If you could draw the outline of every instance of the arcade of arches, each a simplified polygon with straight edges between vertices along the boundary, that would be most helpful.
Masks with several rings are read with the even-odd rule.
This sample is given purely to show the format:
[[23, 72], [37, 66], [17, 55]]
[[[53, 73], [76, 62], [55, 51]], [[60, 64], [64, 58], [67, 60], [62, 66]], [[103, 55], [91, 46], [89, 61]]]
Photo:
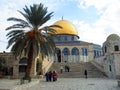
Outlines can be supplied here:
[[[55, 61], [60, 62], [74, 62], [87, 61], [88, 55], [88, 49], [87, 48], [83, 48], [77, 49], [79, 48], [74, 47], [71, 49], [66, 47], [62, 49], [58, 48], [55, 49], [55, 54], [54, 61], [57, 62]], [[72, 58], [71, 59], [71, 57], [72, 57]], [[82, 58], [81, 59], [81, 57], [82, 57]], [[85, 57], [85, 58], [84, 59], [84, 57]]]

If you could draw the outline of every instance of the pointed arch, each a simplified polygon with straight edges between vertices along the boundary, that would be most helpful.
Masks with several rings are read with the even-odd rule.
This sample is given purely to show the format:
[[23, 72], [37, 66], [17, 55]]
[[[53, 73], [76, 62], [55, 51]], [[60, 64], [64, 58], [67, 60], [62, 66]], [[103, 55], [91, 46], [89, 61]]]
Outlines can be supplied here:
[[88, 49], [86, 48], [82, 48], [82, 55], [84, 56], [88, 56]]
[[82, 52], [82, 60], [85, 62], [89, 61], [88, 60], [88, 49], [86, 48], [81, 48]]
[[72, 57], [73, 62], [79, 62], [80, 61], [79, 54], [79, 49], [75, 47], [74, 48], [73, 47], [71, 51]]
[[54, 62], [55, 61], [61, 62], [61, 50], [59, 48], [55, 48], [55, 54], [54, 52], [55, 58]]
[[64, 55], [70, 55], [70, 52], [68, 48], [64, 48], [62, 52]]
[[69, 57], [70, 53], [70, 50], [68, 48], [64, 48], [62, 52], [63, 57], [63, 61], [68, 62]]
[[74, 55], [79, 55], [79, 51], [78, 48], [74, 47], [73, 49], [72, 47], [72, 51], [71, 54]]

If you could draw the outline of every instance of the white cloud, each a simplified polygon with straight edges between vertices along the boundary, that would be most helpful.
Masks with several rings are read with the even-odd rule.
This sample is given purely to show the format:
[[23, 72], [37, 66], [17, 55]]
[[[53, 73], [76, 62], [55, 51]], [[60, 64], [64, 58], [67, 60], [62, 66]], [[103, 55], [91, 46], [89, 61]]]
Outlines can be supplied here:
[[86, 23], [82, 21], [78, 22], [80, 21], [73, 21], [73, 22], [78, 28], [78, 33], [80, 36], [80, 40], [89, 42], [99, 44], [101, 45], [101, 42], [104, 42], [101, 40], [105, 40], [105, 38], [103, 37], [106, 37], [102, 34], [104, 33], [103, 27], [92, 24], [91, 26], [89, 23]]
[[98, 13], [102, 11], [102, 13], [100, 17], [100, 18], [97, 19], [96, 22], [92, 23], [88, 23], [83, 20], [84, 21], [75, 21], [74, 24], [76, 24], [78, 27], [79, 32], [80, 36], [83, 39], [81, 40], [89, 41], [100, 44], [102, 45], [102, 44], [106, 39], [108, 35], [112, 33], [116, 33], [116, 34], [120, 35], [120, 1], [118, 0], [93, 0], [95, 1], [91, 0], [80, 0], [80, 4], [79, 7], [82, 8], [86, 9], [90, 7], [90, 6], [94, 6], [98, 11]]
[[7, 36], [6, 38], [7, 31], [4, 30], [9, 26], [14, 24], [12, 23], [14, 22], [9, 22], [8, 23], [7, 18], [12, 17], [23, 18], [22, 15], [16, 10], [21, 10], [19, 11], [24, 10], [22, 9], [26, 6], [24, 5], [30, 6], [28, 5], [38, 4], [41, 3], [39, 2], [44, 3], [44, 7], [47, 7], [45, 6], [49, 7], [48, 9], [52, 11], [52, 10], [56, 10], [57, 8], [58, 6], [59, 8], [60, 3], [58, 1], [55, 3], [56, 0], [40, 0], [42, 1], [36, 0], [38, 1], [30, 0], [3, 0], [2, 2], [1, 0], [0, 11], [1, 11], [0, 14], [1, 15], [0, 20], [0, 31], [1, 29], [0, 36], [0, 44], [1, 46], [0, 51], [5, 51], [3, 50], [8, 51], [11, 49], [6, 50], [7, 42]]
[[106, 7], [110, 4], [116, 2], [114, 1], [119, 1], [117, 0], [93, 0], [95, 1], [91, 0], [79, 0], [80, 6], [82, 8], [87, 8], [91, 6], [93, 6], [99, 10], [100, 10]]
[[[76, 2], [77, 1], [79, 2], [79, 8], [86, 10], [87, 9], [92, 6], [97, 9], [97, 14], [102, 16], [96, 20], [96, 21], [92, 23], [88, 23], [83, 20], [79, 21], [77, 19], [73, 21], [73, 25], [74, 23], [76, 27], [77, 25], [77, 29], [80, 36], [80, 40], [87, 41], [87, 42], [91, 42], [99, 44], [102, 44], [106, 39], [108, 35], [112, 33], [116, 33], [120, 35], [120, 4], [120, 0], [87, 0], [35, 0], [4, 0], [0, 3], [3, 3], [3, 5], [0, 5], [0, 16], [1, 14], [0, 21], [0, 27], [1, 31], [0, 36], [1, 36], [0, 40], [5, 41], [6, 43], [6, 35], [5, 28], [9, 26], [13, 23], [7, 22], [7, 18], [12, 17], [10, 16], [17, 17], [22, 18], [22, 17], [18, 12], [17, 10], [22, 10], [25, 5], [29, 6], [30, 5], [42, 2], [44, 5], [45, 6], [49, 7], [48, 10], [49, 11], [54, 11], [54, 12], [58, 10], [58, 8], [62, 7], [65, 2], [74, 1]], [[47, 24], [47, 25], [53, 23], [58, 19], [54, 20], [50, 20]], [[5, 46], [5, 44], [4, 42], [2, 43], [0, 42], [1, 45], [4, 46]], [[0, 49], [0, 51], [3, 51], [4, 49], [5, 48]], [[67, 11], [66, 12], [67, 14]]]

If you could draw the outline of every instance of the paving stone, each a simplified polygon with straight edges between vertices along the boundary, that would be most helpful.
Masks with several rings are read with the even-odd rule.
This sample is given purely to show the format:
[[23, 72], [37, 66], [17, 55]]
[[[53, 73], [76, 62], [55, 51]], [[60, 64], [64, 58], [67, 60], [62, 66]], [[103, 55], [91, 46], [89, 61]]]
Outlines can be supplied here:
[[57, 79], [59, 80], [55, 82], [45, 82], [45, 79], [41, 79], [39, 83], [27, 89], [30, 90], [120, 90], [120, 87], [117, 86], [117, 80], [113, 79], [109, 79], [97, 78], [87, 78], [89, 79], [81, 78], [59, 78], [61, 79]]
[[[59, 79], [55, 82], [47, 82], [46, 83], [45, 78], [40, 78], [42, 79], [35, 79], [32, 83], [35, 83], [37, 84], [34, 84], [28, 87], [20, 89], [16, 89], [19, 90], [120, 90], [120, 87], [118, 87], [117, 79], [100, 78], [87, 78], [89, 79], [81, 78], [57, 78]], [[13, 90], [10, 88], [14, 88], [13, 87], [18, 85], [18, 86], [21, 86], [18, 84], [19, 80], [0, 80], [0, 90], [6, 90], [4, 89], [10, 90], [8, 89]], [[23, 87], [28, 85], [26, 84], [27, 85], [23, 85]], [[39, 81], [39, 82], [37, 81], [40, 80]], [[38, 83], [36, 83], [36, 82], [38, 82]]]

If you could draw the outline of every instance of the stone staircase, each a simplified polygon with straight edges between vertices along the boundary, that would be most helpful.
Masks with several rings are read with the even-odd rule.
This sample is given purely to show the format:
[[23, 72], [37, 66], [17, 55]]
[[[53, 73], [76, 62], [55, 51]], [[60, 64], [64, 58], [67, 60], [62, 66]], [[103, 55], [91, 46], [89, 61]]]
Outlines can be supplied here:
[[[84, 74], [84, 70], [87, 69], [88, 74], [88, 78], [105, 78], [106, 77], [102, 72], [89, 62], [83, 63], [84, 62], [78, 63], [63, 63], [65, 62], [61, 63], [55, 62], [49, 70], [56, 70], [58, 72], [59, 78], [84, 78], [85, 77]], [[65, 65], [69, 65], [70, 67], [70, 72], [65, 72], [65, 70], [63, 70], [63, 73], [60, 73], [60, 68], [61, 64], [64, 68]]]

